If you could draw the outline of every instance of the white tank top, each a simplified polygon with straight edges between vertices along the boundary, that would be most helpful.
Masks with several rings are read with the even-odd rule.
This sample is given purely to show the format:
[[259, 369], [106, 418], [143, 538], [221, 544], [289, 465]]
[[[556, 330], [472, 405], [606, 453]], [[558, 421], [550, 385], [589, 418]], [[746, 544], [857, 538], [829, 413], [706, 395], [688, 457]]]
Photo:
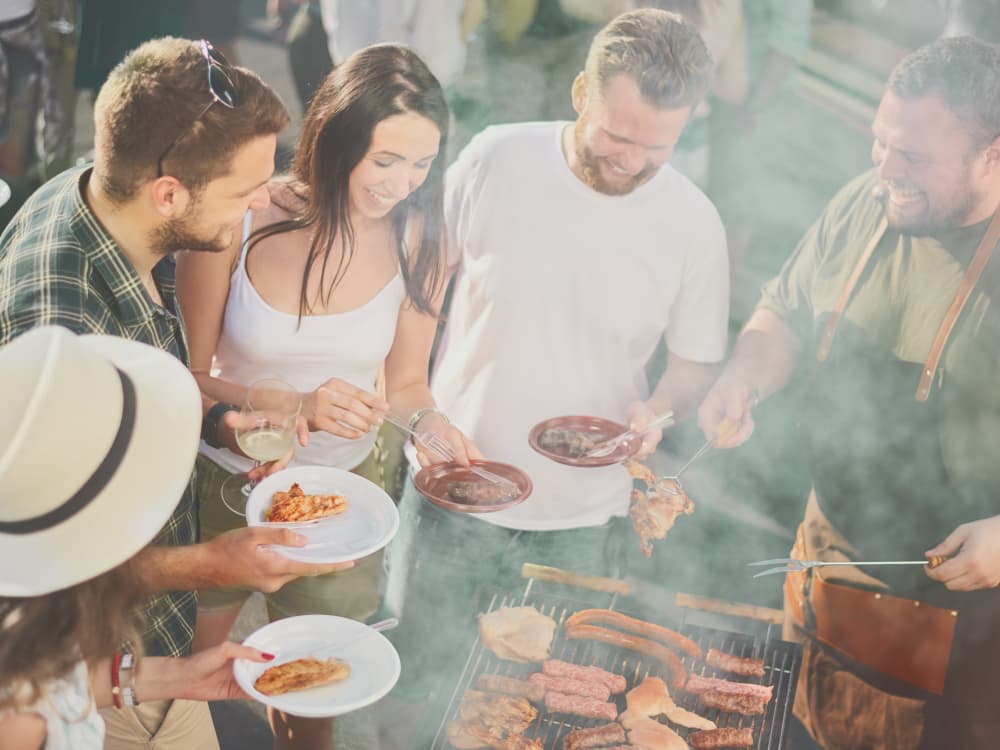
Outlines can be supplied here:
[[[398, 316], [406, 295], [405, 285], [399, 272], [371, 299], [359, 307], [340, 313], [298, 316], [276, 310], [261, 298], [248, 276], [246, 268], [247, 240], [253, 222], [249, 211], [243, 229], [243, 244], [238, 264], [232, 275], [222, 328], [213, 363], [212, 375], [244, 386], [264, 377], [275, 377], [286, 381], [303, 393], [310, 393], [333, 376], [368, 391], [374, 391], [376, 378], [394, 340]], [[349, 440], [324, 432], [310, 432], [308, 447], [297, 446], [293, 465], [327, 465], [350, 470], [364, 460], [375, 444], [376, 430], [359, 439]], [[250, 460], [225, 448], [215, 449], [202, 442], [201, 453], [232, 472], [245, 471], [253, 465]]]

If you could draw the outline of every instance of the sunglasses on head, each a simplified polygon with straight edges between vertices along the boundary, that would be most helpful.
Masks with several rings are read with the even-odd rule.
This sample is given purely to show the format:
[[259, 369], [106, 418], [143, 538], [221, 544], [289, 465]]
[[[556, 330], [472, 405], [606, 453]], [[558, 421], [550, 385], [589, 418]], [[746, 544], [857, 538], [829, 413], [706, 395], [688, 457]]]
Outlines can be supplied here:
[[211, 43], [206, 40], [200, 40], [201, 52], [207, 63], [207, 79], [211, 100], [199, 113], [194, 119], [189, 127], [168, 144], [166, 148], [162, 151], [157, 161], [157, 177], [163, 177], [163, 160], [179, 141], [208, 111], [214, 104], [218, 103], [230, 109], [234, 109], [240, 105], [240, 98], [232, 78], [229, 73], [230, 66], [224, 55], [213, 47]]

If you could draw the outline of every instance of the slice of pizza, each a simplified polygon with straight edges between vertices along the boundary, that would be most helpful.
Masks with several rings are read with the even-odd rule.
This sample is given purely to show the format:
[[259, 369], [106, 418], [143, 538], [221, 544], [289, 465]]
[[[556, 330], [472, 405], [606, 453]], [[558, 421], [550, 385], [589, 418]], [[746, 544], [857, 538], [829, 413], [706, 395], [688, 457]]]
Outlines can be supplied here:
[[305, 690], [343, 680], [349, 676], [351, 671], [348, 662], [335, 658], [324, 660], [312, 658], [302, 658], [272, 667], [264, 671], [257, 679], [254, 684], [255, 689], [261, 693], [269, 696], [278, 695], [293, 691]]
[[279, 491], [274, 494], [272, 504], [266, 515], [266, 521], [273, 522], [306, 521], [329, 516], [340, 514], [346, 511], [348, 507], [348, 501], [346, 497], [339, 495], [315, 495], [305, 494], [298, 484], [294, 483], [287, 492]]

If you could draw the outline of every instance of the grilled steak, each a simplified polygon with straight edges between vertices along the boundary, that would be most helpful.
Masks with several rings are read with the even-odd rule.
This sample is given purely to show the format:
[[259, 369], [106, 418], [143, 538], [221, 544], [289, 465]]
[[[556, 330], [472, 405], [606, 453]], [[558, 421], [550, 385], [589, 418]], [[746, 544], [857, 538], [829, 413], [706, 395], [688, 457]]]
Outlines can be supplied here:
[[735, 656], [713, 648], [708, 651], [705, 661], [709, 665], [730, 673], [751, 677], [764, 677], [765, 673], [763, 660]]

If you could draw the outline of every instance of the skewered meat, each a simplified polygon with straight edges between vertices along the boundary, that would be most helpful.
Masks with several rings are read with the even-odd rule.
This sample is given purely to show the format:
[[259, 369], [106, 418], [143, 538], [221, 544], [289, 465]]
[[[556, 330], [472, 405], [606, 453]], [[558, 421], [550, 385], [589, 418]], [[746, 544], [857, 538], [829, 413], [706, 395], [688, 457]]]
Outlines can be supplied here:
[[703, 654], [702, 648], [694, 641], [671, 629], [626, 615], [617, 611], [605, 609], [588, 609], [578, 611], [569, 617], [564, 624], [568, 627], [585, 624], [596, 625], [610, 625], [623, 630], [660, 641], [693, 657], [700, 659]]
[[641, 552], [647, 557], [651, 557], [653, 549], [653, 541], [665, 539], [680, 514], [691, 515], [694, 511], [694, 504], [679, 485], [675, 483], [678, 494], [655, 490], [644, 492], [634, 489], [631, 494], [632, 503], [629, 511], [635, 531], [639, 538]]
[[671, 685], [676, 690], [683, 689], [687, 678], [686, 670], [680, 658], [675, 652], [658, 642], [621, 632], [597, 626], [584, 624], [568, 626], [565, 631], [566, 637], [572, 640], [587, 639], [594, 640], [629, 649], [638, 653], [642, 653], [653, 656], [667, 668], [671, 677]]
[[541, 685], [510, 677], [492, 674], [481, 674], [477, 680], [477, 687], [481, 690], [502, 693], [526, 698], [532, 701], [539, 702], [543, 700], [545, 688]]
[[594, 681], [584, 681], [572, 678], [556, 677], [542, 673], [535, 673], [529, 676], [529, 681], [544, 688], [545, 692], [552, 691], [568, 694], [586, 696], [607, 702], [610, 696], [610, 690], [606, 684]]
[[650, 718], [644, 718], [637, 721], [628, 731], [628, 737], [631, 744], [639, 746], [647, 750], [689, 750], [688, 743], [669, 727]]
[[447, 484], [447, 492], [453, 501], [476, 504], [485, 503], [500, 502], [512, 499], [519, 495], [520, 491], [515, 485], [508, 483], [481, 481], [454, 481]]
[[511, 733], [521, 733], [528, 728], [537, 716], [538, 712], [525, 698], [484, 692], [475, 690], [467, 690], [463, 696], [460, 706], [460, 716], [464, 722], [481, 721], [492, 727], [501, 727]]
[[766, 712], [767, 699], [761, 696], [742, 694], [724, 693], [714, 690], [709, 690], [698, 695], [701, 704], [708, 708], [712, 708], [731, 713], [736, 713], [747, 716], [762, 715]]
[[625, 677], [594, 666], [583, 666], [556, 659], [549, 659], [542, 663], [542, 673], [558, 677], [567, 677], [584, 681], [597, 681], [607, 685], [613, 695], [624, 692], [627, 686]]
[[297, 483], [293, 483], [287, 492], [280, 491], [275, 493], [271, 505], [266, 514], [266, 522], [281, 522], [304, 521], [340, 514], [346, 511], [349, 504], [346, 497], [339, 495], [307, 495]]
[[716, 727], [715, 723], [697, 714], [676, 705], [671, 696], [664, 681], [658, 677], [648, 677], [627, 694], [628, 709], [619, 719], [627, 728], [638, 718], [666, 715], [671, 722], [689, 728], [712, 729]]
[[538, 442], [541, 447], [548, 451], [573, 458], [580, 458], [590, 450], [600, 441], [604, 439], [581, 431], [557, 428], [551, 428], [543, 431], [539, 436]]
[[350, 676], [350, 666], [346, 661], [334, 658], [323, 660], [312, 658], [304, 658], [287, 662], [267, 669], [255, 680], [254, 689], [265, 695], [278, 695], [293, 691], [305, 690], [343, 680]]
[[588, 750], [592, 748], [604, 747], [608, 745], [620, 745], [626, 742], [626, 734], [621, 725], [616, 723], [609, 723], [594, 727], [575, 730], [567, 734], [563, 741], [563, 750]]
[[543, 661], [548, 658], [557, 623], [552, 618], [542, 614], [533, 607], [523, 606], [521, 607], [504, 607], [480, 616], [479, 621], [479, 630], [483, 643], [499, 658], [523, 663]]
[[709, 691], [714, 691], [731, 695], [746, 695], [761, 698], [766, 702], [771, 699], [773, 692], [773, 686], [753, 683], [736, 682], [698, 675], [692, 675], [687, 683], [686, 690], [691, 693], [697, 694]]
[[558, 712], [613, 721], [618, 715], [616, 704], [583, 696], [566, 694], [547, 690], [544, 701], [547, 711]]
[[734, 674], [751, 677], [763, 677], [765, 673], [763, 660], [735, 656], [713, 648], [708, 651], [705, 661], [709, 665]]
[[752, 727], [738, 728], [729, 727], [693, 733], [688, 738], [692, 747], [698, 750], [710, 750], [720, 748], [745, 748], [752, 747], [754, 741]]

